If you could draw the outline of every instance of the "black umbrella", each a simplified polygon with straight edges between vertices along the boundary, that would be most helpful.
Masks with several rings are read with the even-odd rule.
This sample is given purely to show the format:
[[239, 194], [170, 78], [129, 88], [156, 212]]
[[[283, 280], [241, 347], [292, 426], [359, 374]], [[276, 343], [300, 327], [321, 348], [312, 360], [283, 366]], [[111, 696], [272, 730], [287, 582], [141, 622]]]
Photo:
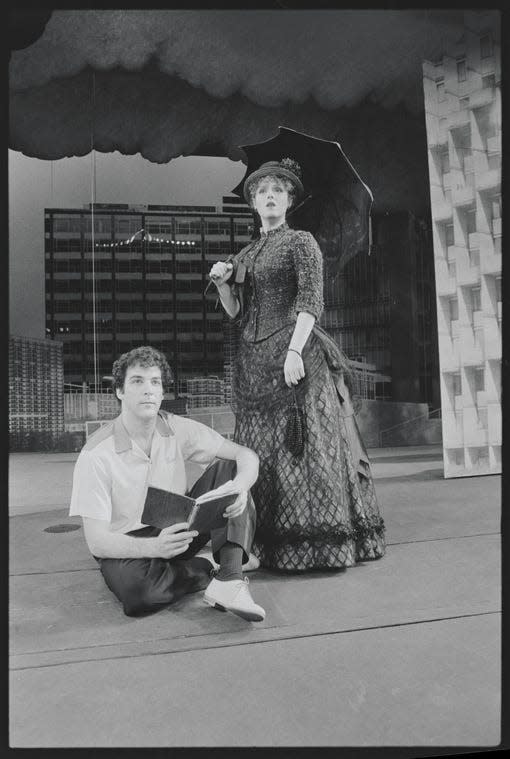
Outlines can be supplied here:
[[328, 267], [327, 272], [329, 276], [341, 270], [347, 262], [360, 252], [370, 252], [371, 238], [370, 210], [373, 200], [372, 193], [363, 182], [343, 151], [338, 142], [324, 140], [284, 127], [279, 127], [279, 134], [261, 143], [241, 146], [248, 158], [247, 172], [242, 180], [232, 192], [244, 199], [243, 190], [245, 179], [262, 164], [268, 161], [289, 158], [297, 161], [302, 170], [302, 181], [305, 191], [305, 198], [297, 207], [287, 214], [287, 221], [292, 228], [310, 231], [318, 242]]

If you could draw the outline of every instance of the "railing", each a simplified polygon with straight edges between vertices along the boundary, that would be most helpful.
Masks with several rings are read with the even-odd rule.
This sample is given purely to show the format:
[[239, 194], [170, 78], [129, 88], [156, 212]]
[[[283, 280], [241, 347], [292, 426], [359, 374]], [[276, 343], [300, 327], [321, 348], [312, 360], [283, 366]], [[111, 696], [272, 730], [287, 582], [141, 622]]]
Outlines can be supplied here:
[[107, 393], [93, 393], [80, 391], [82, 392], [64, 392], [64, 417], [66, 421], [80, 421], [91, 420], [101, 418], [105, 419], [114, 417], [118, 415], [120, 407], [115, 395], [111, 392]]
[[404, 421], [392, 426], [379, 431], [379, 447], [383, 447], [383, 435], [388, 432], [401, 428], [413, 422], [424, 419], [432, 419], [434, 414], [438, 414], [437, 418], [441, 418], [441, 407], [429, 411], [425, 414]]

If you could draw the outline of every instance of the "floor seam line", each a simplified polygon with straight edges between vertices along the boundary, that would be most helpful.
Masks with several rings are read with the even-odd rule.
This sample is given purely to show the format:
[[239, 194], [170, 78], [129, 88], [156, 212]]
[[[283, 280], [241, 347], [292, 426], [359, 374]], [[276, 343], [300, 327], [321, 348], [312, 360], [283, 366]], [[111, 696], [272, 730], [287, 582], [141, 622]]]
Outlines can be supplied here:
[[[122, 654], [118, 656], [106, 657], [97, 661], [108, 661], [139, 658], [146, 656], [156, 656], [188, 653], [199, 650], [204, 651], [220, 648], [236, 647], [249, 645], [253, 645], [283, 641], [308, 639], [334, 635], [338, 635], [375, 630], [380, 630], [412, 626], [431, 623], [496, 615], [501, 615], [501, 610], [465, 614], [448, 617], [443, 617], [391, 624], [325, 632], [313, 633], [274, 638], [269, 638], [265, 640], [244, 641], [206, 646], [202, 648], [189, 648], [177, 651], [159, 651], [150, 653], [132, 654]], [[61, 662], [10, 668], [11, 672], [71, 665], [96, 661], [95, 659], [79, 659], [74, 661]], [[31, 654], [13, 654], [20, 657]]]
[[419, 543], [432, 542], [436, 542], [448, 540], [461, 540], [468, 539], [476, 537], [493, 536], [498, 536], [502, 534], [499, 530], [495, 532], [479, 533], [471, 535], [455, 536], [442, 537], [434, 538], [425, 538], [420, 540], [416, 540], [402, 541], [392, 543], [387, 541], [387, 546], [403, 545], [407, 545]]

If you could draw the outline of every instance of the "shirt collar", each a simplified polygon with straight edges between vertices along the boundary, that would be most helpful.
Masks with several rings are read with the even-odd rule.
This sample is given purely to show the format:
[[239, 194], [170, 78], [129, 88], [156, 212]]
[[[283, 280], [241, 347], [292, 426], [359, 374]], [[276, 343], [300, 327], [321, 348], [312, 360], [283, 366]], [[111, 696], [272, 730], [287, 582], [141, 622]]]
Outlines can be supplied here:
[[286, 221], [284, 223], [273, 229], [267, 230], [269, 231], [265, 232], [261, 226], [260, 229], [260, 237], [263, 238], [269, 237], [270, 238], [278, 236], [283, 232], [288, 231], [289, 227]]
[[[132, 441], [122, 421], [121, 415], [114, 419], [113, 427], [114, 443], [116, 453], [121, 453], [126, 451], [132, 449]], [[174, 436], [174, 433], [170, 426], [166, 417], [159, 411], [156, 423], [156, 429], [159, 434], [164, 437]]]

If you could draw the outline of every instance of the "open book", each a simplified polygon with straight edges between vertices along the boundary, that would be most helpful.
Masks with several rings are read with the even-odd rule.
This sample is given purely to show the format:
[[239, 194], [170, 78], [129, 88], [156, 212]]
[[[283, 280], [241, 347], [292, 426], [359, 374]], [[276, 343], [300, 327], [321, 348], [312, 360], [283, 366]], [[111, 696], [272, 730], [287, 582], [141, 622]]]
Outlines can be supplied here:
[[201, 534], [208, 534], [212, 528], [221, 527], [227, 523], [227, 519], [222, 514], [228, 506], [235, 502], [240, 493], [228, 490], [220, 495], [206, 493], [196, 499], [188, 496], [182, 495], [151, 486], [149, 486], [141, 518], [141, 523], [162, 529], [180, 522], [188, 522], [191, 529], [196, 530]]

